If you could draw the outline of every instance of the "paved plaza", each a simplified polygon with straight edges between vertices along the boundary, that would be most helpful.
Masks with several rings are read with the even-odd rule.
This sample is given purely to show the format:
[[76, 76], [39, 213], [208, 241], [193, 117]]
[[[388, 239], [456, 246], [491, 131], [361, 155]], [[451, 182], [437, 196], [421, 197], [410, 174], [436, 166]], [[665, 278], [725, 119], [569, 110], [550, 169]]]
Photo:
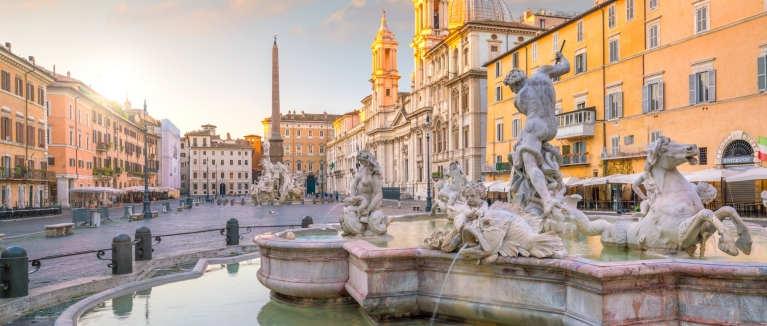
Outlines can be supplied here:
[[[11, 246], [20, 246], [27, 251], [30, 259], [65, 253], [110, 248], [112, 239], [116, 234], [125, 233], [134, 238], [135, 230], [143, 225], [151, 229], [153, 235], [161, 235], [212, 229], [224, 228], [227, 220], [232, 217], [238, 219], [240, 226], [301, 224], [301, 219], [305, 216], [311, 216], [315, 223], [336, 223], [343, 208], [342, 202], [312, 204], [310, 200], [305, 204], [256, 206], [248, 202], [243, 206], [238, 203], [233, 206], [220, 206], [213, 204], [204, 204], [177, 213], [178, 199], [171, 202], [172, 212], [147, 220], [131, 222], [120, 218], [123, 214], [123, 208], [110, 210], [110, 217], [114, 222], [103, 222], [100, 228], [76, 227], [74, 235], [56, 238], [46, 238], [43, 231], [45, 225], [70, 222], [72, 218], [71, 213], [54, 217], [4, 222], [0, 223], [0, 233], [6, 234], [6, 238], [0, 243], [0, 248]], [[107, 275], [111, 273], [111, 269], [107, 267], [108, 261], [98, 260], [95, 254], [86, 254], [42, 261], [41, 270], [30, 275], [30, 289], [60, 282], [97, 275]], [[155, 247], [154, 256], [159, 257], [225, 246], [225, 238], [217, 231], [170, 237], [163, 237], [161, 243]], [[420, 202], [402, 202], [402, 209], [397, 209], [397, 202], [386, 200], [384, 204], [384, 211], [391, 216], [412, 213], [412, 206], [423, 206]], [[265, 232], [279, 230], [274, 228], [257, 228], [245, 236], [241, 243], [250, 243], [254, 235]], [[152, 203], [152, 211], [160, 211], [161, 202]], [[112, 256], [108, 251], [105, 258]], [[139, 203], [135, 209], [141, 210]], [[242, 228], [241, 233], [247, 232]]]

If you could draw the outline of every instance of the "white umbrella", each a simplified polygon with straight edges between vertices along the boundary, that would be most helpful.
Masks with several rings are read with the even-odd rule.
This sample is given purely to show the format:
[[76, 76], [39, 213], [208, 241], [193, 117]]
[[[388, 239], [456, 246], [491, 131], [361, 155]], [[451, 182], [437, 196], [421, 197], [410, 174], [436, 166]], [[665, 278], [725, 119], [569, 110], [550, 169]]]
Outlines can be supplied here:
[[690, 182], [720, 182], [724, 179], [743, 173], [742, 171], [727, 170], [721, 169], [717, 169], [714, 168], [710, 169], [699, 171], [685, 175], [685, 178]]
[[573, 182], [568, 185], [567, 186], [567, 187], [571, 187], [584, 186], [585, 183], [594, 178], [588, 178], [586, 179], [585, 179]]
[[482, 182], [485, 189], [489, 189], [490, 187], [500, 181], [484, 181], [486, 182]]
[[12, 186], [8, 185], [6, 187], [6, 203], [7, 208], [12, 208], [13, 206], [12, 196], [11, 187]]
[[19, 192], [19, 197], [18, 204], [19, 208], [23, 208], [26, 206], [25, 203], [25, 187], [24, 185], [20, 185], [18, 188]]
[[763, 168], [759, 167], [761, 168], [756, 168], [748, 170], [740, 174], [732, 176], [726, 177], [726, 181], [729, 182], [750, 181], [763, 180], [767, 180], [767, 168]]
[[41, 187], [39, 186], [37, 186], [34, 193], [34, 206], [41, 206], [40, 203], [41, 202], [40, 193]]

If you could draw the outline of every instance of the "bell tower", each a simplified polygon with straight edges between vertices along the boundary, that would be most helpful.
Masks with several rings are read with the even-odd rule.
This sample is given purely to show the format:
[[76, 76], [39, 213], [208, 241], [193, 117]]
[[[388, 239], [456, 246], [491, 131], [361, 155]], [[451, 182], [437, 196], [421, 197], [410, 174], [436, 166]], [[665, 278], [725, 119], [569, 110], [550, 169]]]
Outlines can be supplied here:
[[398, 95], [398, 81], [400, 78], [397, 67], [397, 48], [398, 44], [392, 31], [388, 27], [384, 10], [381, 22], [381, 26], [371, 47], [372, 53], [372, 75], [370, 80], [373, 90], [373, 105], [377, 111], [386, 111], [393, 110], [396, 104]]

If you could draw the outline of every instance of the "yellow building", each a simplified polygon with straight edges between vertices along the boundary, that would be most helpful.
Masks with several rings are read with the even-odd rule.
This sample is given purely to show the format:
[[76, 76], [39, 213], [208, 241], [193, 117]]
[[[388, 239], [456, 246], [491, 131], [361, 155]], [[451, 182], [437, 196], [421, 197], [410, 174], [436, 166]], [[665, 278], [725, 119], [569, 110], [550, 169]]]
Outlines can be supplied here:
[[0, 205], [4, 208], [16, 208], [39, 207], [51, 204], [50, 192], [51, 186], [55, 184], [55, 173], [48, 171], [46, 136], [48, 114], [46, 109], [47, 97], [46, 87], [53, 82], [52, 76], [35, 65], [34, 57], [23, 58], [13, 53], [10, 42], [0, 47], [0, 110], [0, 154], [0, 190], [2, 194]]
[[[767, 65], [767, 6], [763, 0], [745, 0], [734, 3], [723, 1], [613, 0], [600, 2], [593, 8], [515, 47], [483, 65], [488, 69], [488, 99], [487, 158], [483, 172], [487, 180], [508, 180], [510, 176], [507, 156], [524, 125], [524, 118], [513, 105], [514, 95], [502, 82], [507, 72], [516, 66], [530, 75], [540, 66], [553, 64], [554, 52], [566, 42], [563, 53], [571, 65], [571, 71], [554, 82], [557, 93], [558, 134], [552, 144], [559, 147], [565, 157], [561, 171], [565, 177], [589, 178], [617, 174], [628, 174], [642, 172], [647, 145], [661, 135], [681, 143], [695, 143], [700, 149], [700, 166], [682, 165], [680, 171], [689, 172], [712, 168], [745, 169], [763, 165], [757, 159], [757, 136], [767, 136], [761, 113], [767, 105], [765, 69]], [[754, 201], [761, 184], [728, 184], [727, 201]], [[610, 198], [615, 196], [615, 188], [605, 188], [585, 195], [586, 199]], [[630, 197], [630, 192], [623, 192], [623, 197]]]

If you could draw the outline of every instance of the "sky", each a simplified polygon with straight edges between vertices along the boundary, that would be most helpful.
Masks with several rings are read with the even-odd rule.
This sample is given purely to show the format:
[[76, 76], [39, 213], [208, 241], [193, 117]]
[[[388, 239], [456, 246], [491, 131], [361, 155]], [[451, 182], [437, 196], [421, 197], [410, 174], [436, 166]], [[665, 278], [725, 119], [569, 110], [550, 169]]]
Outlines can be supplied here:
[[[24, 57], [34, 56], [37, 64], [65, 75], [67, 71], [108, 98], [122, 103], [128, 94], [135, 109], [146, 99], [149, 113], [154, 117], [170, 119], [183, 133], [209, 123], [218, 126], [218, 134], [230, 133], [234, 139], [250, 134], [263, 135], [262, 120], [271, 115], [271, 58], [274, 35], [277, 35], [280, 54], [281, 111], [340, 114], [360, 108], [362, 99], [370, 94], [371, 52], [370, 47], [379, 28], [382, 8], [386, 10], [388, 25], [398, 39], [398, 66], [401, 77], [399, 91], [409, 91], [414, 63], [410, 46], [414, 31], [413, 0], [38, 0], [0, 0], [0, 42], [11, 42], [14, 54]], [[593, 0], [505, 0], [516, 19], [528, 8], [583, 11], [591, 7]]]

